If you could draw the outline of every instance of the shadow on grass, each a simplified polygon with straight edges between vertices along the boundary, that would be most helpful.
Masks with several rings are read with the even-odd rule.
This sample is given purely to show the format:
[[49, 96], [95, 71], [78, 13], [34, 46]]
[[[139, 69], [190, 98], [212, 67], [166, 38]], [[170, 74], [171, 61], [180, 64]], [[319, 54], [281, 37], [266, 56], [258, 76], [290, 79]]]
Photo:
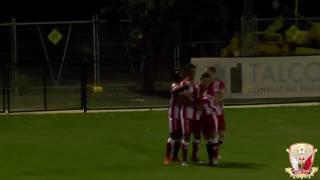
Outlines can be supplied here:
[[218, 168], [227, 168], [244, 169], [260, 169], [266, 166], [266, 164], [257, 163], [247, 162], [241, 162], [225, 161], [221, 161], [217, 167]]

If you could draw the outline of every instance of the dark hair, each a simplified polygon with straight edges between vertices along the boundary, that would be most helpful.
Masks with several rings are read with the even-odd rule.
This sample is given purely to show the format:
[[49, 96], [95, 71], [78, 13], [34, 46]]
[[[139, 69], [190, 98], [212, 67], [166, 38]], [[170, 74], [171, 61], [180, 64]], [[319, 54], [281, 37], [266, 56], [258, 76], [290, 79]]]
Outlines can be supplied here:
[[203, 80], [205, 78], [210, 78], [211, 77], [209, 73], [203, 73], [201, 76], [201, 80]]
[[173, 75], [173, 78], [175, 82], [180, 82], [182, 80], [181, 77], [181, 72], [179, 70], [175, 70], [172, 75]]
[[216, 73], [216, 68], [214, 66], [210, 66], [208, 67], [206, 68], [214, 73]]

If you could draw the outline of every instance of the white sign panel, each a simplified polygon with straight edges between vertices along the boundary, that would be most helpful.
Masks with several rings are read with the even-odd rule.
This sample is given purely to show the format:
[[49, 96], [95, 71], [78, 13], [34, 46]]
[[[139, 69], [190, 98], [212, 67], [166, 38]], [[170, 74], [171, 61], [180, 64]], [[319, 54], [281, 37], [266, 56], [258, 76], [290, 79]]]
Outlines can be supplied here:
[[225, 81], [226, 91], [226, 98], [273, 98], [296, 97], [311, 97], [320, 96], [320, 56], [300, 56], [298, 57], [260, 57], [248, 58], [250, 57], [242, 58], [193, 58], [191, 62], [197, 66], [197, 73], [196, 77], [198, 81], [206, 66], [215, 66], [217, 70], [217, 77]]

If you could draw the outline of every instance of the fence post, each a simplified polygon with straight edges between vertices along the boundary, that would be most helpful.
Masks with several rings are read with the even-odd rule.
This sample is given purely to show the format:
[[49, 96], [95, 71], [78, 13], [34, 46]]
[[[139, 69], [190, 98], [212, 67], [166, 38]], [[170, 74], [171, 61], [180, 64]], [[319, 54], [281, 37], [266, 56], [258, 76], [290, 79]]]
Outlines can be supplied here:
[[100, 85], [100, 44], [99, 31], [100, 21], [98, 15], [93, 15], [93, 53], [94, 77], [94, 84], [95, 86]]
[[48, 70], [46, 65], [42, 60], [43, 74], [43, 100], [44, 110], [46, 111], [48, 110], [47, 101], [47, 87], [48, 83], [47, 82], [47, 78]]
[[5, 84], [6, 98], [7, 111], [9, 114], [10, 110], [10, 74], [12, 73], [11, 70], [12, 69], [10, 65], [8, 65], [5, 69], [6, 79], [5, 77], [5, 82], [6, 86]]
[[11, 63], [13, 67], [13, 71], [11, 71], [12, 75], [12, 76], [11, 80], [13, 81], [12, 86], [16, 93], [17, 89], [16, 87], [17, 71], [16, 67], [17, 65], [17, 35], [16, 26], [17, 28], [16, 21], [16, 20], [13, 16], [11, 19], [11, 27], [12, 25], [11, 34], [12, 32], [11, 37]]
[[96, 35], [97, 31], [96, 30], [96, 26], [97, 22], [96, 17], [97, 16], [93, 15], [92, 32], [93, 30], [93, 40], [92, 38], [93, 42], [92, 41], [93, 45], [93, 64], [94, 80], [94, 84], [96, 87], [97, 83], [97, 65], [96, 67], [97, 59], [97, 45], [96, 40], [97, 42]]
[[80, 91], [81, 97], [81, 108], [84, 112], [85, 114], [87, 111], [87, 61], [86, 57], [84, 57], [81, 62], [81, 84], [80, 89], [81, 87]]
[[100, 82], [100, 22], [99, 17], [100, 16], [96, 15], [96, 35], [95, 33], [96, 39], [96, 58], [97, 56], [96, 62], [97, 60], [96, 68], [97, 80], [96, 85], [99, 85], [99, 87], [101, 83]]
[[2, 112], [5, 112], [6, 110], [6, 94], [5, 90], [6, 86], [5, 69], [4, 68], [1, 70], [2, 84], [2, 99], [3, 97], [2, 101], [3, 109], [2, 107]]

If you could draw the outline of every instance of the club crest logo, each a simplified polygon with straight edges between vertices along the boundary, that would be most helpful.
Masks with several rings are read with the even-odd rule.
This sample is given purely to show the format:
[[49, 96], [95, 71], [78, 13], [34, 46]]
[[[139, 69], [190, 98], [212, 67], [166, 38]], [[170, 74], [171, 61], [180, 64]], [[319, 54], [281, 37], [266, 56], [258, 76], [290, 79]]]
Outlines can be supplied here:
[[306, 143], [298, 143], [291, 145], [289, 149], [286, 150], [289, 154], [289, 158], [292, 168], [286, 168], [285, 171], [294, 179], [298, 178], [299, 179], [306, 179], [306, 178], [310, 179], [318, 171], [318, 167], [312, 167], [317, 149], [315, 149], [313, 145]]

